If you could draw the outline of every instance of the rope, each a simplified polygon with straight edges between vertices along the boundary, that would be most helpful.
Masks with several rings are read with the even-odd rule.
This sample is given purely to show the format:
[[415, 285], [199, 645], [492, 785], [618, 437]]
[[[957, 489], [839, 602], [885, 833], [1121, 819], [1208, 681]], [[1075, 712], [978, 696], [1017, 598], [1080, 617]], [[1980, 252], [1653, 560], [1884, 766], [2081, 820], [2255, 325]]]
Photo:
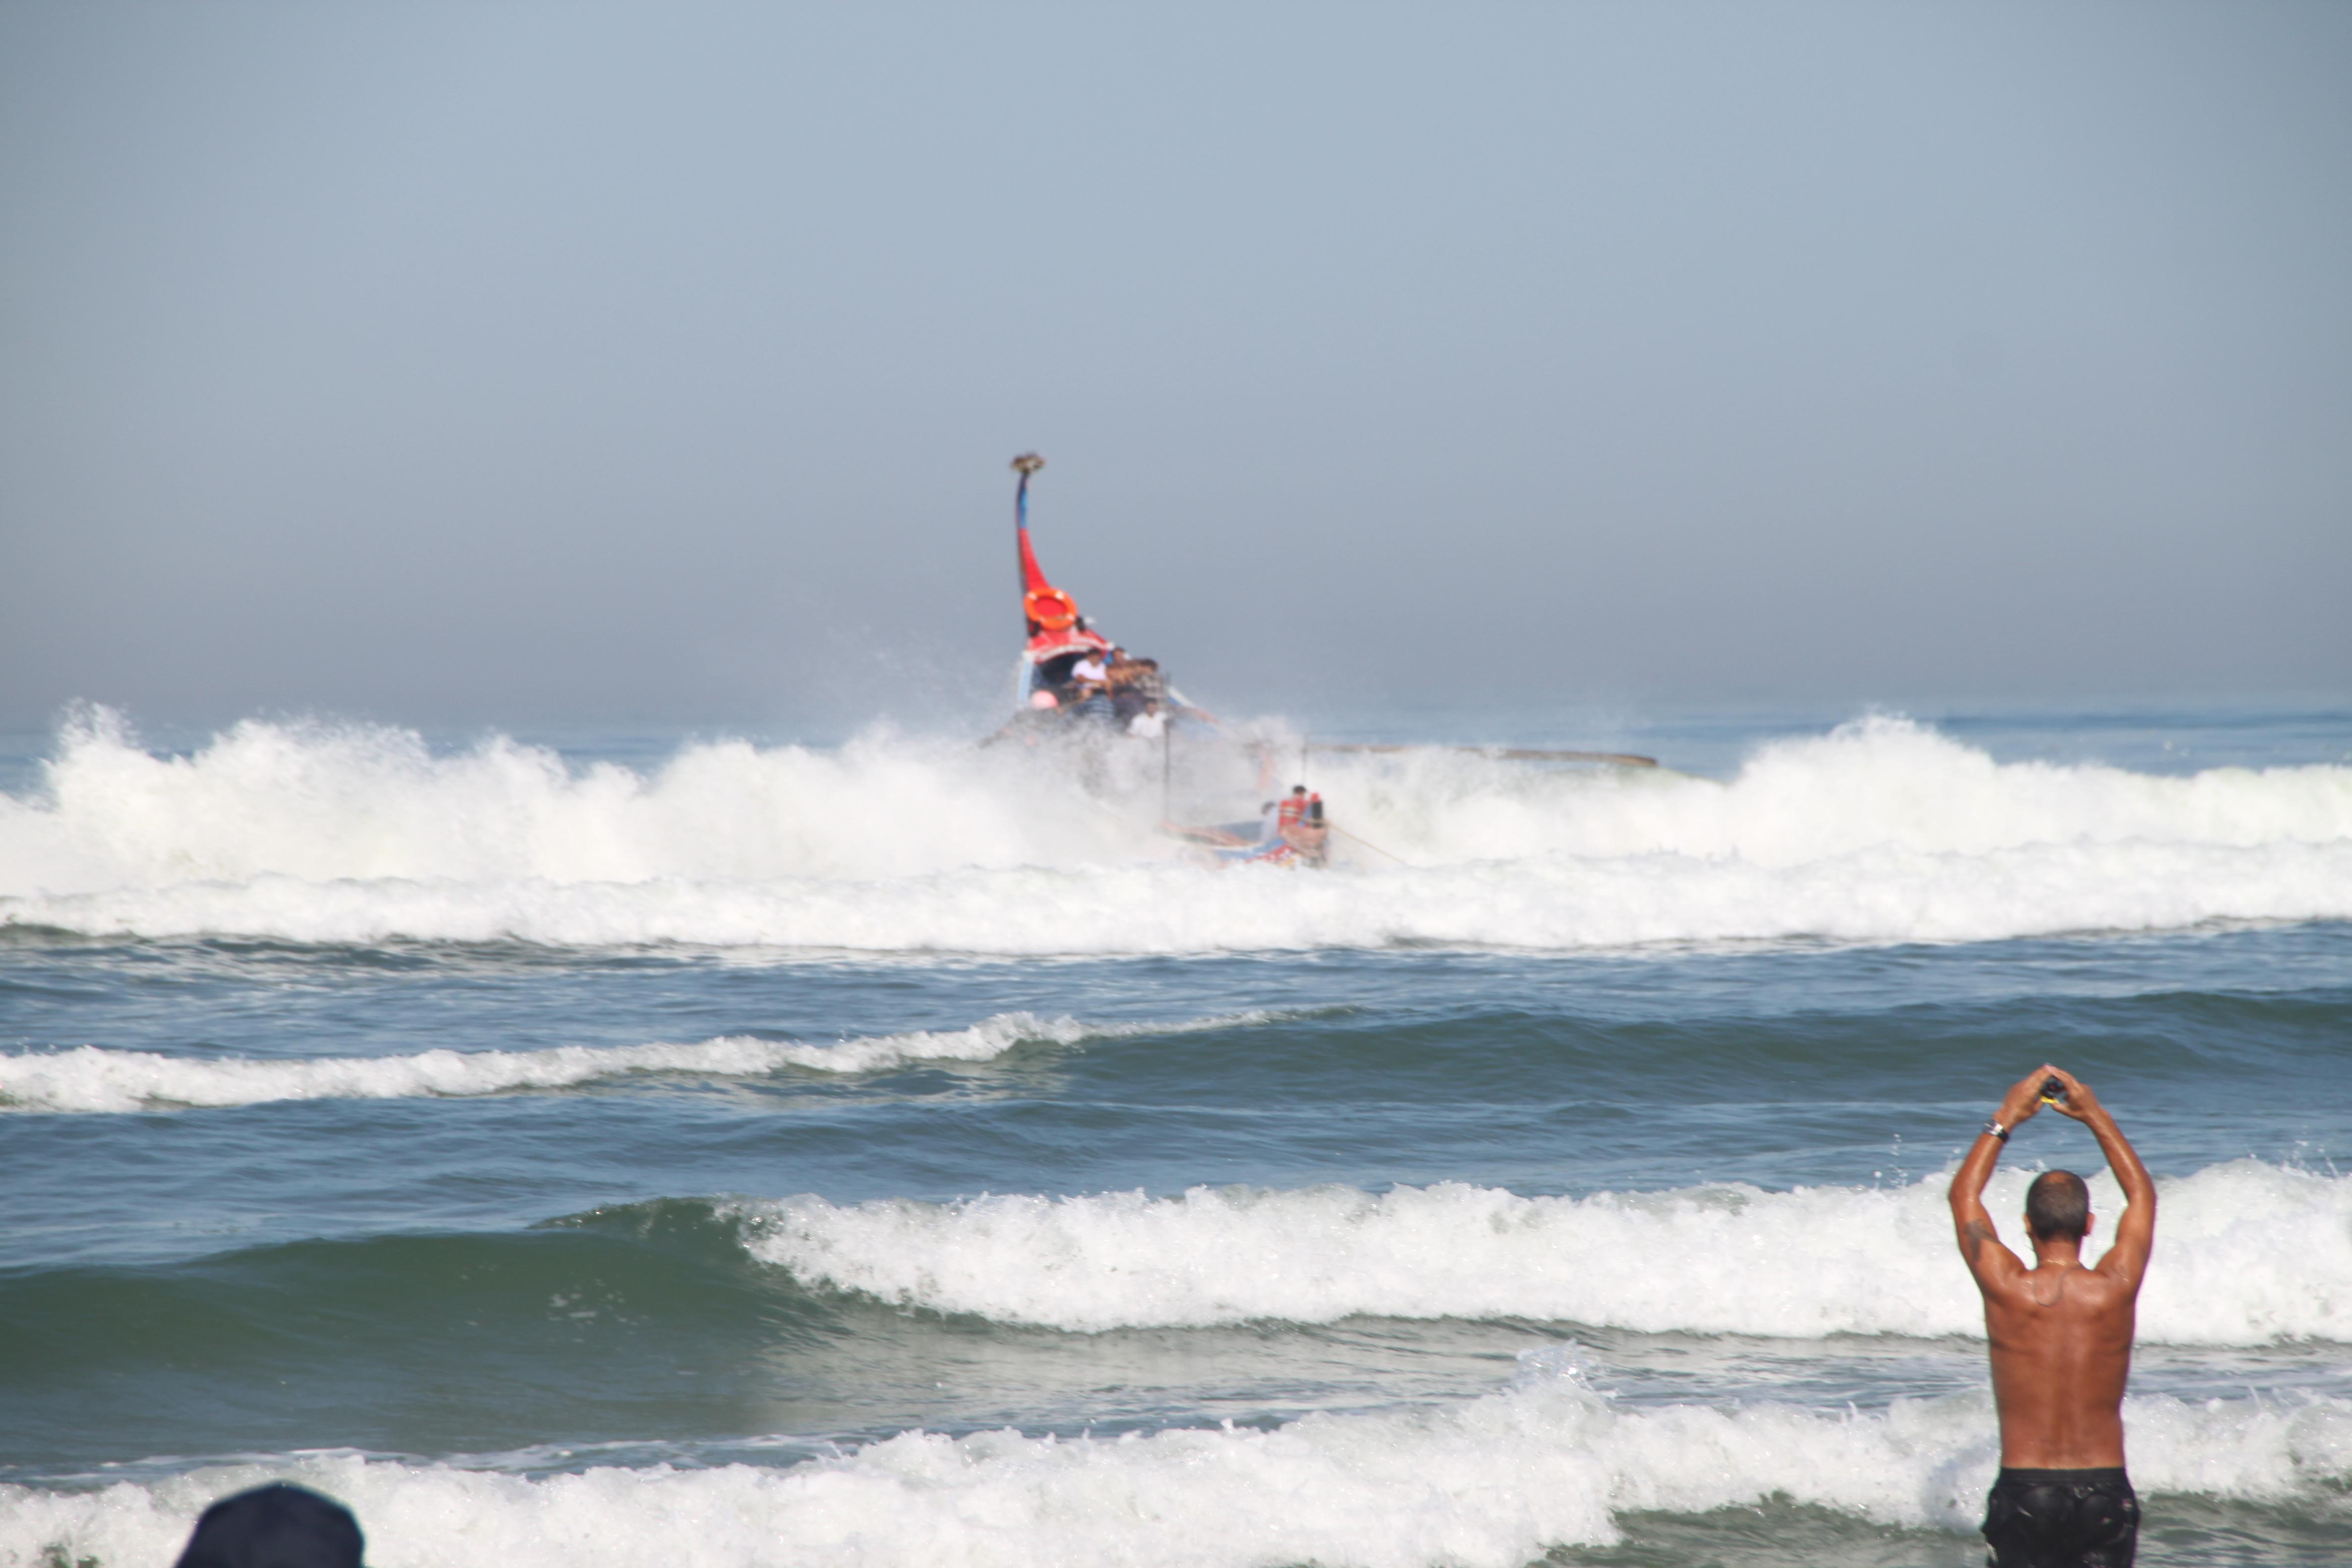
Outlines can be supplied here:
[[1333, 830], [1376, 852], [1385, 856], [1401, 865], [1412, 868], [1411, 863], [1398, 856], [1334, 823], [1331, 826]]

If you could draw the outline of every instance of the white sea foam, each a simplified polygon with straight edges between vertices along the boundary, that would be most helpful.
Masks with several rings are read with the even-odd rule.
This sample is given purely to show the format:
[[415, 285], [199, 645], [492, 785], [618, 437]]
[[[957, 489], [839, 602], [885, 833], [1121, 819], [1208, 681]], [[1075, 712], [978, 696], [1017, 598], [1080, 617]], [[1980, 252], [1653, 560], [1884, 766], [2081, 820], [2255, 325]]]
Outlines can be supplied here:
[[728, 742], [688, 746], [646, 774], [608, 764], [572, 770], [552, 753], [502, 740], [441, 757], [402, 731], [243, 722], [193, 757], [155, 758], [100, 713], [63, 735], [38, 793], [0, 798], [0, 921], [154, 935], [232, 932], [320, 942], [519, 939], [561, 944], [681, 942], [894, 952], [1075, 953], [1433, 943], [1549, 948], [1817, 937], [1862, 942], [1981, 940], [2044, 932], [2179, 929], [2218, 921], [2352, 919], [2352, 767], [2320, 765], [2160, 777], [2091, 764], [2005, 763], [1908, 721], [1879, 718], [1761, 749], [1728, 784], [1660, 772], [1565, 773], [1439, 750], [1318, 762], [1318, 780], [1356, 864], [1331, 876], [1197, 868], [1156, 832], [1157, 776], [1134, 757], [1115, 758], [1089, 793], [1066, 758], [873, 735], [835, 752]]
[[[1892, 1189], [1702, 1187], [1650, 1194], [1541, 1198], [1454, 1184], [1372, 1194], [1337, 1186], [1292, 1191], [1196, 1188], [1174, 1199], [1124, 1194], [1062, 1198], [996, 1195], [942, 1205], [895, 1199], [843, 1206], [814, 1198], [746, 1205], [748, 1246], [804, 1282], [865, 1293], [907, 1306], [1077, 1331], [1276, 1320], [1320, 1323], [1357, 1314], [1429, 1319], [1515, 1317], [1633, 1329], [1807, 1337], [1832, 1334], [1980, 1335], [1980, 1305], [1958, 1268], [1941, 1177]], [[2160, 1240], [2138, 1310], [2143, 1341], [2246, 1346], [2297, 1337], [2352, 1342], [2352, 1181], [2244, 1160], [2162, 1184]], [[1998, 1217], [2021, 1214], [2028, 1171], [1998, 1172], [1987, 1203]], [[2111, 1218], [2122, 1206], [2111, 1175], [2094, 1179], [2094, 1210]], [[2005, 1239], [2021, 1241], [2021, 1222], [2000, 1218]]]
[[[1088, 1026], [1068, 1017], [1047, 1019], [1018, 1012], [996, 1016], [969, 1028], [855, 1038], [822, 1045], [729, 1036], [692, 1044], [653, 1043], [628, 1047], [568, 1047], [526, 1051], [436, 1049], [404, 1056], [290, 1059], [193, 1058], [86, 1046], [59, 1051], [0, 1054], [0, 1109], [55, 1112], [121, 1112], [167, 1107], [227, 1107], [283, 1100], [464, 1096], [565, 1087], [652, 1073], [754, 1078], [791, 1067], [835, 1073], [871, 1072], [920, 1060], [988, 1061], [1023, 1044], [1076, 1045], [1087, 1039], [1164, 1026]], [[1192, 1029], [1263, 1016], [1252, 1015], [1173, 1026]]]
[[[1008, 1430], [954, 1438], [913, 1431], [850, 1453], [786, 1468], [596, 1469], [541, 1478], [336, 1455], [215, 1468], [161, 1482], [67, 1493], [0, 1486], [0, 1562], [34, 1564], [51, 1548], [111, 1567], [169, 1562], [203, 1504], [233, 1489], [284, 1476], [345, 1500], [363, 1521], [371, 1562], [387, 1568], [634, 1567], [653, 1561], [709, 1568], [951, 1563], [971, 1567], [1265, 1568], [1307, 1561], [1339, 1568], [1517, 1568], [1553, 1546], [1619, 1540], [1618, 1513], [1634, 1509], [1697, 1512], [1786, 1498], [1889, 1525], [1963, 1532], [1972, 1527], [1995, 1466], [1990, 1402], [1981, 1394], [1902, 1402], [1881, 1413], [1831, 1412], [1775, 1405], [1629, 1406], [1591, 1391], [1570, 1370], [1536, 1363], [1507, 1391], [1453, 1406], [1380, 1414], [1310, 1416], [1276, 1429], [1178, 1429], [1108, 1440], [1036, 1438]], [[2295, 1405], [2137, 1398], [2125, 1407], [2134, 1479], [2145, 1496], [2188, 1491], [2267, 1502], [2326, 1495], [2352, 1479], [2352, 1404], [2324, 1399]]]

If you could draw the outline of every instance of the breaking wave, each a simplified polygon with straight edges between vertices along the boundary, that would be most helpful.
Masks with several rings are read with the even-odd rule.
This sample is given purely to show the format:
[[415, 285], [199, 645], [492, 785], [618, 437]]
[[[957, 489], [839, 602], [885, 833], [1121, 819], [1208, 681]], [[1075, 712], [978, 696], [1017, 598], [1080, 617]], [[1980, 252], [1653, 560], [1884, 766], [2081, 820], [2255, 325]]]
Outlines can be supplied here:
[[[1981, 1335], [1981, 1309], [1967, 1276], [1956, 1268], [1943, 1177], [1906, 1186], [1766, 1191], [1738, 1185], [1550, 1198], [1454, 1184], [1372, 1194], [1338, 1186], [1293, 1191], [1196, 1188], [1172, 1199], [1125, 1194], [1055, 1198], [996, 1195], [942, 1205], [897, 1199], [839, 1206], [816, 1197], [743, 1205], [751, 1250], [804, 1283], [862, 1293], [904, 1306], [1087, 1332], [1135, 1326], [1198, 1326], [1268, 1320], [1318, 1323], [1358, 1315], [1407, 1318], [1518, 1318], [1636, 1330], [1808, 1337], [1833, 1334]], [[2244, 1160], [2162, 1183], [2159, 1243], [2138, 1307], [2143, 1342], [2248, 1346], [2299, 1339], [2352, 1342], [2352, 1181]], [[2021, 1214], [2031, 1171], [1998, 1172], [1987, 1201], [1996, 1216]], [[2121, 1194], [2105, 1172], [2092, 1183], [2095, 1211], [2112, 1216]], [[2021, 1225], [2002, 1220], [2005, 1238], [2020, 1240]]]
[[[1318, 762], [1316, 775], [1352, 861], [1330, 876], [1198, 868], [1158, 833], [1157, 768], [1121, 752], [1088, 770], [1050, 753], [871, 735], [835, 751], [722, 742], [686, 746], [656, 770], [568, 765], [553, 752], [499, 738], [450, 756], [398, 730], [244, 721], [191, 757], [154, 757], [102, 711], [67, 730], [37, 792], [0, 797], [0, 923], [149, 935], [236, 933], [307, 942], [515, 939], [553, 944], [692, 943], [829, 950], [1037, 954], [1438, 944], [1552, 949], [1816, 937], [1855, 942], [1969, 941], [2063, 931], [2168, 930], [2216, 921], [2352, 920], [2352, 767], [2320, 765], [2156, 776], [2105, 766], [2004, 763], [1905, 720], [1874, 719], [1759, 749], [1728, 784], [1649, 771], [1562, 772], [1441, 749]], [[1202, 799], [1199, 811], [1231, 816], [1255, 790], [1244, 780], [1238, 799]]]
[[[924, 1060], [985, 1061], [1026, 1044], [1076, 1045], [1088, 1038], [1169, 1030], [1170, 1026], [1086, 1026], [1070, 1017], [1049, 1019], [1016, 1013], [996, 1016], [962, 1030], [910, 1032], [819, 1045], [736, 1036], [688, 1044], [655, 1043], [625, 1047], [566, 1047], [528, 1051], [435, 1049], [413, 1055], [280, 1060], [184, 1057], [91, 1047], [0, 1056], [0, 1108], [56, 1112], [123, 1112], [170, 1107], [228, 1107], [284, 1100], [470, 1096], [570, 1087], [647, 1074], [756, 1078], [791, 1068], [840, 1074], [878, 1071]], [[1256, 1020], [1260, 1014], [1173, 1026], [1176, 1031]]]
[[[1315, 1415], [1273, 1429], [1183, 1428], [1113, 1439], [1036, 1437], [1008, 1430], [954, 1437], [919, 1431], [791, 1467], [598, 1468], [542, 1477], [334, 1454], [215, 1468], [163, 1480], [68, 1492], [0, 1486], [0, 1562], [167, 1563], [205, 1503], [230, 1490], [283, 1476], [330, 1492], [355, 1508], [375, 1561], [593, 1568], [684, 1560], [719, 1568], [786, 1562], [877, 1565], [942, 1560], [981, 1568], [1055, 1568], [1108, 1563], [1209, 1568], [1309, 1562], [1375, 1568], [1517, 1568], [1555, 1545], [1612, 1543], [1628, 1510], [1696, 1513], [1785, 1500], [1898, 1527], [1962, 1532], [1971, 1528], [1995, 1467], [1990, 1403], [1981, 1394], [1900, 1402], [1880, 1413], [1829, 1412], [1779, 1405], [1633, 1406], [1591, 1390], [1570, 1352], [1528, 1354], [1511, 1388], [1458, 1405], [1375, 1414]], [[2143, 1493], [2193, 1493], [2272, 1504], [2328, 1496], [2352, 1477], [2352, 1404], [2323, 1398], [2298, 1405], [2137, 1397], [2125, 1406], [2134, 1479]]]

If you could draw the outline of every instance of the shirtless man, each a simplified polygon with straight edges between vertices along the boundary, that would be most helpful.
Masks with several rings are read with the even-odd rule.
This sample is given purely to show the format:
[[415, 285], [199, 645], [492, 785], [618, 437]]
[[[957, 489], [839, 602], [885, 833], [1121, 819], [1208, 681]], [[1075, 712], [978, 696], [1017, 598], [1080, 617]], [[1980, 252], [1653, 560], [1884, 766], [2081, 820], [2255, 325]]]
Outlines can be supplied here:
[[[1990, 1492], [1984, 1525], [1990, 1568], [2130, 1568], [2141, 1513], [2126, 1475], [2120, 1405], [2128, 1374], [2137, 1296], [2150, 1255], [2156, 1210], [2155, 1184], [2112, 1118], [2087, 1087], [2063, 1069], [2044, 1065], [2014, 1086], [1957, 1172], [1948, 1194], [1960, 1249], [1983, 1298], [1994, 1392], [2000, 1425], [2002, 1468]], [[2010, 1132], [2047, 1103], [2090, 1128], [2127, 1199], [2112, 1247], [2094, 1268], [2080, 1261], [2081, 1244], [2092, 1226], [2086, 1185], [2074, 1173], [2053, 1170], [2039, 1175], [2029, 1189], [2024, 1217], [2037, 1262], [2030, 1270], [1999, 1240], [1980, 1197]], [[2064, 1093], [2044, 1101], [2042, 1089], [2053, 1080]]]

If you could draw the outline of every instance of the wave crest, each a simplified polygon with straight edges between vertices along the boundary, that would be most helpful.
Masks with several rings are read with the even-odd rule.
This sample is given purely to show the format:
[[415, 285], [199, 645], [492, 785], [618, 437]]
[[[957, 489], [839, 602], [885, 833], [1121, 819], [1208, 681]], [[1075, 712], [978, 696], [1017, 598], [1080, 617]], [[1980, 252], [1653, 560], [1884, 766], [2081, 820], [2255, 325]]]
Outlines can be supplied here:
[[[856, 1565], [947, 1560], [978, 1568], [1045, 1568], [1107, 1563], [1202, 1568], [1311, 1562], [1382, 1568], [1517, 1568], [1555, 1546], [1615, 1542], [1620, 1513], [1641, 1509], [1692, 1513], [1785, 1499], [1889, 1525], [1966, 1532], [1996, 1467], [1990, 1402], [1981, 1394], [1899, 1402], [1883, 1413], [1827, 1412], [1775, 1405], [1630, 1406], [1541, 1370], [1507, 1391], [1451, 1407], [1308, 1417], [1273, 1429], [1185, 1428], [1105, 1440], [984, 1432], [959, 1438], [911, 1431], [842, 1456], [782, 1468], [596, 1468], [541, 1478], [326, 1454], [68, 1494], [0, 1485], [0, 1558], [34, 1563], [52, 1549], [112, 1563], [168, 1562], [204, 1504], [230, 1490], [282, 1476], [350, 1502], [383, 1561], [624, 1568], [681, 1556], [719, 1568], [787, 1561]], [[2266, 1501], [2338, 1490], [2352, 1475], [2352, 1404], [2322, 1398], [2296, 1407], [2137, 1397], [2125, 1405], [2135, 1480], [2145, 1494], [2189, 1492]]]
[[737, 1036], [688, 1044], [655, 1043], [625, 1047], [565, 1047], [530, 1051], [436, 1049], [402, 1056], [278, 1060], [183, 1057], [85, 1046], [67, 1050], [0, 1055], [0, 1106], [51, 1112], [125, 1112], [168, 1107], [229, 1107], [285, 1100], [471, 1096], [570, 1087], [655, 1073], [726, 1078], [763, 1076], [792, 1068], [841, 1074], [877, 1071], [920, 1060], [985, 1061], [1030, 1042], [1070, 1046], [1102, 1033], [1068, 1017], [1043, 1019], [1026, 1012], [995, 1016], [964, 1030], [912, 1032], [816, 1045]]
[[605, 763], [574, 769], [551, 752], [496, 737], [460, 755], [436, 755], [406, 731], [244, 721], [191, 757], [152, 757], [103, 713], [65, 733], [37, 795], [0, 797], [0, 922], [143, 936], [233, 932], [305, 942], [515, 939], [557, 944], [692, 943], [858, 951], [1032, 954], [1436, 944], [1555, 949], [1817, 937], [1854, 942], [1971, 941], [2062, 931], [2181, 929], [2216, 921], [2352, 920], [2352, 767], [2320, 765], [2154, 776], [2105, 766], [2001, 763], [1924, 727], [1884, 717], [1761, 748], [1728, 784], [1646, 771], [1561, 772], [1440, 749], [1318, 762], [1315, 777], [1357, 862], [1337, 877], [1201, 869], [1157, 834], [1157, 771], [1121, 752], [1091, 775], [1054, 755], [871, 734], [836, 751], [723, 742], [687, 746], [649, 773]]
[[[860, 1292], [898, 1305], [1082, 1331], [1273, 1320], [1318, 1323], [1354, 1316], [1530, 1319], [1654, 1331], [1721, 1332], [1808, 1338], [1839, 1333], [1980, 1336], [1981, 1308], [1956, 1258], [1942, 1177], [1903, 1187], [1768, 1192], [1743, 1186], [1540, 1198], [1456, 1184], [1372, 1194], [1339, 1186], [1292, 1191], [1196, 1188], [1171, 1199], [1128, 1194], [1055, 1198], [998, 1194], [944, 1205], [897, 1199], [839, 1206], [814, 1197], [745, 1205], [748, 1247], [805, 1284]], [[2352, 1342], [2352, 1182], [2247, 1160], [2162, 1183], [2163, 1223], [2137, 1317], [2143, 1342], [2249, 1346], [2297, 1338]], [[2001, 1170], [1987, 1201], [1996, 1214], [2019, 1214], [2031, 1172]], [[2111, 1174], [2093, 1181], [2094, 1209], [2111, 1215], [2122, 1204]]]

